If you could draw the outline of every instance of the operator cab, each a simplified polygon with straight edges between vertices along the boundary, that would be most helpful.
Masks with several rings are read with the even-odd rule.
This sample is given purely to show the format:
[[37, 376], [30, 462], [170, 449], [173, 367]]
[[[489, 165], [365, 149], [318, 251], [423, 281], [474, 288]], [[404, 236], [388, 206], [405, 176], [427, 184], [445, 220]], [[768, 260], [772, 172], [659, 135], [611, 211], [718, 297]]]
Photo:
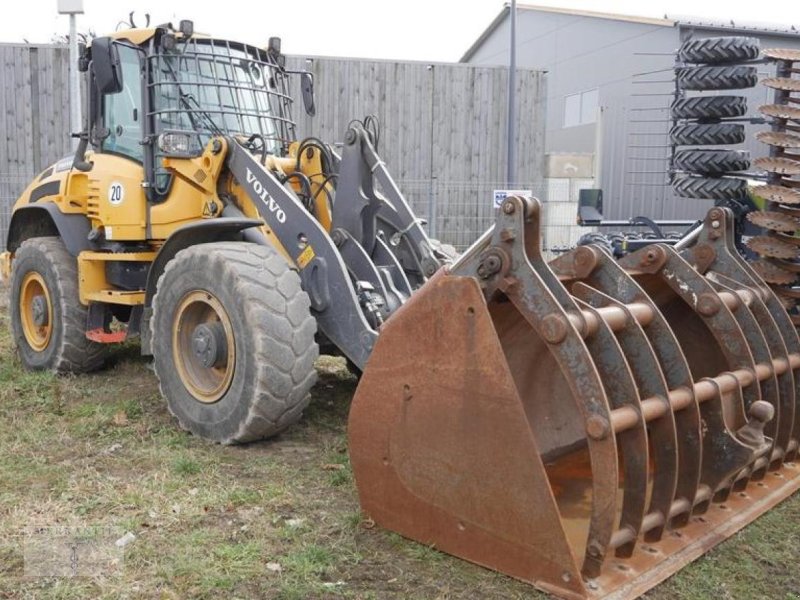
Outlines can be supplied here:
[[[89, 142], [96, 152], [118, 155], [142, 164], [144, 172], [143, 186], [150, 201], [159, 202], [168, 196], [173, 177], [162, 165], [163, 157], [198, 157], [212, 136], [223, 135], [246, 139], [264, 155], [286, 156], [290, 142], [295, 140], [295, 124], [291, 117], [292, 100], [289, 90], [289, 72], [285, 67], [285, 58], [280, 52], [280, 38], [271, 38], [267, 49], [227, 40], [214, 39], [194, 33], [192, 21], [181, 21], [178, 31], [169, 24], [150, 29], [131, 29], [118, 32], [112, 36], [97, 38], [82, 52], [81, 67], [89, 76], [88, 114], [89, 130], [81, 134], [83, 139], [75, 158], [75, 166], [83, 171], [92, 168], [83, 158]], [[300, 72], [302, 93], [306, 110], [310, 115], [314, 113], [313, 84], [310, 72]]]

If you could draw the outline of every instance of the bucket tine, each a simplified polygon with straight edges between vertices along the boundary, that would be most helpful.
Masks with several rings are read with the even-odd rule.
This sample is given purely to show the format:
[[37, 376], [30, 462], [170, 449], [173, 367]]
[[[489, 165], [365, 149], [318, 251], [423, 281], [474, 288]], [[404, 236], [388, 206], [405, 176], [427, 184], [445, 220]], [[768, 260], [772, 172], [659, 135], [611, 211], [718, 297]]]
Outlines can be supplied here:
[[[774, 439], [781, 422], [781, 404], [777, 378], [773, 364], [773, 357], [762, 330], [750, 308], [755, 299], [753, 294], [743, 290], [737, 292], [735, 283], [722, 276], [713, 275], [707, 276], [715, 290], [724, 294], [724, 297], [731, 299], [731, 309], [748, 342], [756, 364], [771, 365], [769, 371], [758, 377], [761, 397], [772, 405], [774, 409], [774, 416], [766, 425], [764, 433]], [[733, 283], [735, 287], [729, 287], [724, 284], [723, 280]], [[782, 440], [783, 448], [787, 441]], [[770, 454], [770, 463], [773, 460]]]
[[[782, 402], [782, 407], [791, 408], [781, 412], [781, 421], [792, 424], [792, 433], [785, 447], [780, 447], [776, 441], [776, 450], [784, 452], [784, 461], [789, 462], [796, 459], [800, 434], [800, 340], [792, 322], [776, 295], [760, 278], [751, 267], [736, 251], [734, 240], [734, 224], [733, 213], [728, 209], [717, 207], [708, 212], [697, 243], [681, 253], [702, 273], [712, 272], [724, 275], [757, 294], [772, 318], [785, 345], [789, 367], [785, 378], [791, 378], [793, 382], [793, 402]], [[776, 339], [770, 346], [778, 353], [782, 353]], [[777, 463], [774, 467], [779, 468], [781, 463]]]
[[[551, 266], [568, 287], [574, 286], [573, 281], [579, 281], [601, 292], [608, 298], [629, 307], [639, 307], [639, 314], [646, 308], [647, 320], [637, 319], [651, 345], [667, 383], [668, 394], [677, 432], [678, 456], [678, 469], [675, 499], [669, 512], [672, 525], [685, 525], [697, 500], [702, 452], [699, 409], [693, 393], [693, 383], [689, 369], [678, 343], [662, 314], [647, 295], [610, 255], [593, 248], [580, 247], [550, 262]], [[647, 522], [658, 522], [654, 514]], [[651, 538], [658, 533], [660, 529], [651, 534]], [[648, 406], [658, 406], [651, 401]]]
[[678, 456], [676, 428], [674, 414], [669, 405], [667, 385], [657, 359], [645, 334], [633, 313], [625, 305], [579, 282], [572, 286], [572, 293], [596, 308], [615, 307], [625, 315], [624, 325], [616, 331], [616, 335], [631, 368], [644, 406], [655, 405], [663, 417], [651, 421], [648, 425], [654, 466], [647, 524], [653, 526], [645, 528], [645, 541], [651, 542], [660, 539], [668, 519], [675, 494], [678, 477]]
[[622, 478], [624, 485], [621, 512], [618, 528], [611, 540], [611, 547], [615, 547], [617, 556], [629, 557], [632, 553], [646, 513], [648, 490], [649, 451], [646, 427], [640, 406], [641, 400], [634, 378], [623, 351], [613, 332], [597, 310], [583, 301], [577, 301], [582, 310], [594, 316], [598, 327], [596, 332], [586, 338], [586, 343], [600, 373], [613, 409], [629, 410], [635, 421], [631, 427], [616, 437], [622, 457]]
[[[795, 402], [794, 379], [790, 366], [789, 357], [785, 342], [777, 325], [758, 292], [757, 288], [745, 288], [739, 282], [712, 271], [713, 278], [731, 289], [746, 290], [750, 296], [750, 301], [747, 306], [761, 330], [770, 353], [768, 364], [772, 364], [777, 385], [775, 393], [775, 417], [766, 430], [767, 435], [774, 437], [774, 445], [770, 459], [771, 469], [779, 469], [791, 440], [792, 431], [794, 424], [794, 406]], [[762, 473], [754, 473], [753, 478], [761, 479]], [[762, 388], [762, 397], [769, 398], [768, 393]]]

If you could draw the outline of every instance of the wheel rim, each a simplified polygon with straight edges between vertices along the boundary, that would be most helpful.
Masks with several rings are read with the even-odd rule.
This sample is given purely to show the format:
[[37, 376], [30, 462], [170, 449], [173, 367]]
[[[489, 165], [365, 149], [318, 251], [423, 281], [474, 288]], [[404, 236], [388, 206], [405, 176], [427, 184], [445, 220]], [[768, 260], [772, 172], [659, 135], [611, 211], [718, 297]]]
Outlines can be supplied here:
[[19, 312], [23, 333], [26, 341], [33, 350], [40, 352], [47, 348], [52, 336], [52, 305], [48, 288], [41, 274], [32, 270], [24, 275], [20, 288], [19, 303]]
[[231, 322], [221, 303], [214, 295], [206, 291], [196, 290], [185, 295], [176, 309], [172, 334], [173, 357], [180, 379], [189, 393], [197, 400], [205, 404], [217, 402], [228, 390], [233, 378], [235, 363], [235, 342]]

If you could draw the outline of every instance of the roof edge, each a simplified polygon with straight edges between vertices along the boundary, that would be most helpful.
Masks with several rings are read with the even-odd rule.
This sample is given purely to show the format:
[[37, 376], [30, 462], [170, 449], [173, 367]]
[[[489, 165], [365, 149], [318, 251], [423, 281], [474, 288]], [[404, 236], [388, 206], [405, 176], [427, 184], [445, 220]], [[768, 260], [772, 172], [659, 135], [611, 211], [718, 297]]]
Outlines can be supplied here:
[[640, 23], [659, 26], [675, 27], [676, 21], [667, 17], [659, 18], [619, 14], [585, 10], [545, 6], [529, 4], [517, 4], [518, 10], [527, 10], [545, 12], [603, 19], [621, 21]]
[[[658, 26], [673, 27], [678, 23], [674, 20], [666, 17], [662, 18], [643, 17], [564, 8], [527, 4], [517, 4], [517, 10], [534, 11], [569, 15], [582, 17], [603, 19], [638, 23]], [[486, 40], [503, 21], [510, 12], [510, 3], [506, 2], [502, 10], [468, 49], [459, 60], [459, 62], [466, 62], [470, 60]]]
[[468, 62], [480, 47], [510, 12], [510, 6], [507, 2], [500, 12], [475, 41], [466, 51], [462, 57], [457, 61], [463, 63]]

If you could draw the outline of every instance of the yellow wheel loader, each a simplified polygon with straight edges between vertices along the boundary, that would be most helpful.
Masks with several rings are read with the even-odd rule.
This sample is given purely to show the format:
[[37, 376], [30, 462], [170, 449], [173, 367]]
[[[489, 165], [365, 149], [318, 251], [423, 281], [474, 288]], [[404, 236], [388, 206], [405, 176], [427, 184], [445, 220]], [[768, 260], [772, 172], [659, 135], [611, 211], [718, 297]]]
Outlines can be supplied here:
[[732, 213], [714, 207], [699, 228], [673, 246], [654, 243], [617, 261], [598, 246], [581, 246], [547, 264], [540, 250], [540, 205], [535, 199], [511, 196], [500, 205], [495, 225], [458, 258], [427, 236], [377, 153], [378, 131], [371, 119], [350, 123], [340, 148], [313, 138], [295, 140], [288, 80], [299, 76], [306, 111], [315, 111], [310, 74], [288, 72], [275, 37], [266, 49], [197, 35], [188, 21], [176, 28], [133, 29], [93, 40], [80, 59], [87, 78], [87, 122], [74, 156], [58, 162], [33, 180], [15, 205], [2, 269], [10, 284], [12, 329], [22, 362], [27, 368], [83, 372], [102, 366], [107, 346], [140, 334], [143, 355], [152, 355], [164, 397], [182, 427], [211, 440], [234, 444], [275, 435], [297, 420], [308, 401], [318, 351], [343, 354], [361, 374], [348, 425], [350, 455], [362, 508], [376, 523], [420, 542], [525, 581], [562, 598], [635, 598], [799, 489], [800, 339], [779, 299], [734, 249]]

